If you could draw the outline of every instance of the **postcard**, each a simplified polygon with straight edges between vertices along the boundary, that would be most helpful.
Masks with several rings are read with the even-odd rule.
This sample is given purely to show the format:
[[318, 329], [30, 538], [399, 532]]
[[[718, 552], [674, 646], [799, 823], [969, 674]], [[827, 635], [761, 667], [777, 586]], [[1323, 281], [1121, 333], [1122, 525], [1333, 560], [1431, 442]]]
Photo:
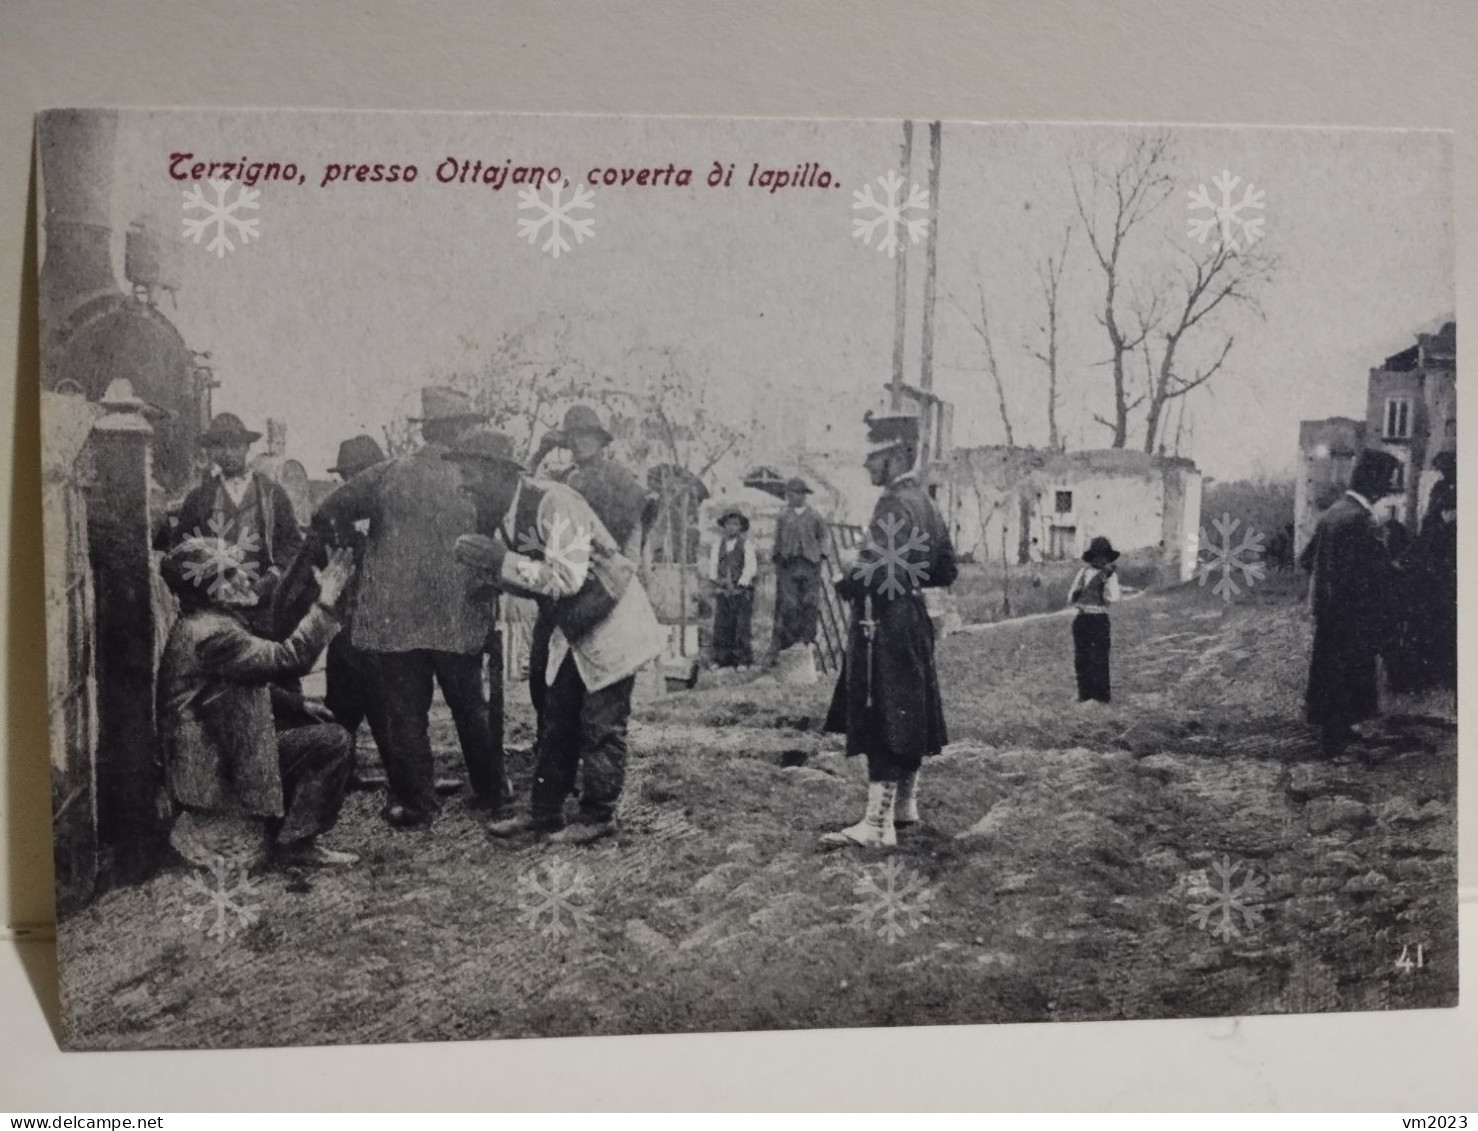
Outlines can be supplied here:
[[41, 373], [49, 699], [65, 1043], [74, 1049], [191, 1048], [1390, 1010], [1456, 1005], [1456, 361], [1452, 141], [1444, 132], [1181, 126], [70, 108], [39, 115]]

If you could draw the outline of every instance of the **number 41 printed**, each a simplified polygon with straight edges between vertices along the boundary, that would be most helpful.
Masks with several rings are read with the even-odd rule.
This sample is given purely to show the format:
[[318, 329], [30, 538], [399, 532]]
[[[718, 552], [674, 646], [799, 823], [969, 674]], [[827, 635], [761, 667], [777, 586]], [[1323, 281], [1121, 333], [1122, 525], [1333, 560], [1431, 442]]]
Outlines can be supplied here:
[[1405, 974], [1411, 974], [1415, 969], [1424, 968], [1424, 944], [1419, 944], [1415, 947], [1413, 959], [1410, 945], [1403, 945], [1402, 951], [1395, 963], [1396, 968]]

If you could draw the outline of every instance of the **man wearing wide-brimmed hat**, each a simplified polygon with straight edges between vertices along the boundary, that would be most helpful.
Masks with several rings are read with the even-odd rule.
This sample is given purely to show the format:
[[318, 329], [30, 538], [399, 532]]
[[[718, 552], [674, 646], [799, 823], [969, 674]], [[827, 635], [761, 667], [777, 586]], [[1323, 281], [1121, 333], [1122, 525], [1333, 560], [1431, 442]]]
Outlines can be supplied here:
[[777, 515], [772, 557], [775, 569], [776, 591], [772, 649], [777, 654], [794, 644], [814, 644], [820, 607], [821, 563], [826, 553], [826, 531], [822, 517], [808, 504], [812, 489], [803, 478], [793, 477], [785, 485], [786, 508]]
[[167, 637], [158, 676], [158, 723], [168, 792], [175, 809], [170, 844], [189, 862], [205, 866], [223, 858], [249, 866], [271, 854], [278, 862], [293, 865], [353, 864], [357, 857], [320, 846], [316, 838], [333, 826], [340, 809], [349, 767], [349, 744], [344, 730], [323, 707], [282, 690], [280, 680], [305, 674], [338, 627], [336, 603], [354, 568], [349, 550], [334, 551], [317, 578], [318, 599], [282, 642], [254, 633], [247, 620], [257, 602], [253, 579], [229, 541], [209, 535], [187, 538], [166, 556], [160, 572], [180, 602], [180, 614]]
[[287, 492], [269, 476], [248, 469], [247, 457], [251, 444], [262, 437], [260, 433], [246, 428], [239, 417], [228, 412], [216, 415], [199, 441], [214, 469], [212, 475], [189, 493], [180, 508], [170, 546], [177, 545], [191, 537], [214, 537], [229, 542], [241, 558], [248, 575], [255, 578], [259, 601], [252, 621], [259, 630], [271, 634], [270, 598], [281, 576], [301, 548], [303, 539]]
[[714, 540], [710, 555], [708, 576], [714, 587], [715, 607], [710, 657], [715, 667], [749, 667], [753, 662], [751, 623], [757, 565], [754, 549], [747, 536], [749, 520], [738, 507], [729, 507], [718, 518], [721, 535]]
[[919, 773], [925, 756], [939, 754], [947, 739], [934, 653], [934, 630], [922, 590], [952, 585], [958, 571], [947, 525], [914, 470], [919, 440], [918, 419], [908, 415], [869, 416], [869, 448], [865, 464], [875, 486], [884, 488], [855, 561], [846, 562], [836, 590], [852, 606], [847, 648], [825, 729], [846, 734], [848, 755], [865, 754], [869, 785], [867, 807], [862, 821], [821, 838], [824, 846], [888, 847], [896, 844], [896, 827], [918, 822]]
[[386, 748], [382, 751], [392, 798], [382, 814], [391, 825], [406, 827], [429, 823], [440, 810], [428, 726], [434, 685], [439, 686], [455, 723], [475, 804], [494, 810], [511, 795], [503, 767], [502, 734], [492, 734], [483, 682], [482, 654], [497, 613], [495, 596], [470, 594], [452, 554], [458, 536], [473, 527], [474, 515], [470, 501], [461, 493], [455, 469], [442, 458], [457, 439], [484, 419], [466, 394], [452, 388], [428, 387], [422, 391], [422, 446], [410, 454], [382, 462], [354, 476], [323, 501], [314, 517], [315, 526], [341, 530], [367, 519], [368, 527], [350, 643], [373, 654], [385, 715]]
[[[642, 543], [656, 511], [657, 495], [642, 485], [632, 472], [609, 454], [613, 439], [594, 407], [579, 403], [567, 409], [561, 427], [546, 434], [530, 461], [529, 471], [536, 476], [543, 459], [556, 448], [569, 451], [572, 463], [551, 477], [576, 491], [588, 504], [629, 559], [638, 563], [642, 557]], [[536, 713], [542, 712], [545, 695], [544, 673], [553, 626], [546, 611], [537, 618], [531, 634], [529, 666], [529, 691]]]
[[[484, 584], [537, 601], [554, 625], [544, 675], [548, 686], [540, 723], [529, 814], [490, 823], [487, 832], [500, 839], [542, 833], [561, 843], [586, 843], [616, 834], [616, 808], [624, 785], [631, 698], [637, 671], [661, 653], [665, 639], [637, 573], [636, 564], [622, 554], [616, 540], [581, 496], [564, 485], [530, 479], [513, 455], [511, 440], [501, 432], [479, 431], [462, 437], [445, 455], [456, 466], [476, 510], [476, 524], [457, 541], [456, 555], [474, 586]], [[568, 828], [563, 809], [580, 774], [579, 816]]]

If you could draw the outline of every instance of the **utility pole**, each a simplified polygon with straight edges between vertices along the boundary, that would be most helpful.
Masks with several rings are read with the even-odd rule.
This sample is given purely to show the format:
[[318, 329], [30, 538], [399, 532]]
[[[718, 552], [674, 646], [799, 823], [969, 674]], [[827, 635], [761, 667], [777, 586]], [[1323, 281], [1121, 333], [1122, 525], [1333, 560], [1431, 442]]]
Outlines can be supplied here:
[[[907, 297], [906, 245], [900, 248], [895, 257], [895, 336], [890, 394], [890, 409], [895, 413], [903, 408], [904, 363], [904, 351]], [[911, 182], [911, 162], [913, 122], [906, 119], [903, 123], [903, 140], [901, 150], [901, 174], [905, 187]]]
[[[942, 131], [941, 122], [936, 120], [929, 125], [930, 142], [929, 203], [921, 334], [920, 387], [925, 394], [932, 394], [933, 378], [933, 351], [935, 318], [938, 217]], [[929, 461], [934, 441], [938, 407], [926, 396], [921, 406], [920, 454], [923, 462]]]

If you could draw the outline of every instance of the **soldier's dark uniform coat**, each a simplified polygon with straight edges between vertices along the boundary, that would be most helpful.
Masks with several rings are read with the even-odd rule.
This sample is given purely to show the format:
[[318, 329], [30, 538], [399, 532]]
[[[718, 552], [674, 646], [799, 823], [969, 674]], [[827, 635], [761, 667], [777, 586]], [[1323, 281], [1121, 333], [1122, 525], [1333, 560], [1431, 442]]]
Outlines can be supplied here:
[[1314, 635], [1306, 698], [1308, 723], [1327, 727], [1344, 727], [1378, 714], [1377, 656], [1387, 637], [1392, 578], [1388, 552], [1378, 536], [1374, 518], [1358, 501], [1346, 495], [1322, 514], [1314, 534], [1301, 555], [1300, 564], [1312, 573], [1312, 604]]
[[[916, 769], [923, 756], [937, 754], [948, 741], [934, 656], [934, 631], [921, 589], [951, 585], [958, 571], [946, 523], [921, 484], [910, 473], [892, 482], [879, 498], [867, 535], [875, 549], [864, 550], [859, 564], [837, 582], [838, 593], [853, 606], [847, 649], [824, 729], [847, 734], [847, 754], [867, 753], [871, 780], [896, 780]], [[868, 704], [867, 646], [862, 623], [865, 598], [870, 593], [876, 627], [872, 645], [871, 708]]]

